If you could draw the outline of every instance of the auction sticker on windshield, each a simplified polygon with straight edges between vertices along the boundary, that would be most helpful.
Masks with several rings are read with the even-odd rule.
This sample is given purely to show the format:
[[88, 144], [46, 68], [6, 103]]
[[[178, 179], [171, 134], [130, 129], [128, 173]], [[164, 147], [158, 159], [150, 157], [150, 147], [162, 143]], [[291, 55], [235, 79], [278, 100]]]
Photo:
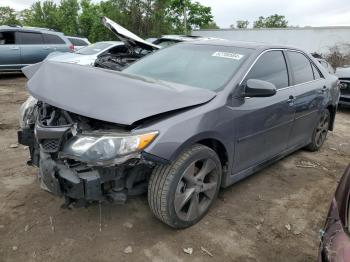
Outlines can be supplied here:
[[218, 51], [216, 52], [211, 56], [217, 57], [226, 58], [237, 60], [240, 60], [245, 55], [234, 53], [224, 52], [220, 52]]

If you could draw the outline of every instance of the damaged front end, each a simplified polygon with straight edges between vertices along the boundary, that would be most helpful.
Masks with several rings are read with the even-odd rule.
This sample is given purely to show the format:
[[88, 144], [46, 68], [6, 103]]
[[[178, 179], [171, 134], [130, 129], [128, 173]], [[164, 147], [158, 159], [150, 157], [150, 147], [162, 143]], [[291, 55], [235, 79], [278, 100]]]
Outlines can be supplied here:
[[37, 166], [42, 188], [58, 196], [65, 197], [65, 206], [67, 207], [72, 204], [76, 206], [83, 206], [95, 201], [108, 201], [122, 203], [126, 201], [128, 196], [141, 194], [146, 192], [148, 179], [152, 171], [154, 163], [147, 160], [147, 156], [142, 152], [145, 147], [154, 140], [158, 133], [154, 131], [147, 133], [133, 133], [130, 126], [119, 125], [86, 117], [69, 112], [30, 98], [30, 102], [26, 114], [21, 114], [21, 129], [18, 133], [19, 143], [29, 146], [31, 159], [28, 163]]

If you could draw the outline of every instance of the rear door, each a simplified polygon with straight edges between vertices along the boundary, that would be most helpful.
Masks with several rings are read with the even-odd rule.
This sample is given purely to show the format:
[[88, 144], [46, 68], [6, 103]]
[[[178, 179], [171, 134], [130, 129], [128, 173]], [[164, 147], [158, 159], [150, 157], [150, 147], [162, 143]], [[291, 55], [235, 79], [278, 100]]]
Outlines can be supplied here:
[[48, 51], [48, 53], [52, 52], [57, 51], [65, 52], [70, 51], [68, 45], [60, 36], [53, 34], [43, 33], [44, 43], [45, 43], [45, 47]]
[[261, 55], [242, 82], [243, 86], [248, 79], [257, 79], [267, 81], [272, 83], [277, 87], [277, 92], [274, 96], [268, 97], [259, 97], [245, 98], [242, 104], [233, 110], [240, 115], [235, 127], [236, 131], [235, 151], [234, 164], [233, 169], [236, 174], [246, 169], [264, 162], [282, 153], [287, 147], [288, 140], [293, 122], [295, 110], [293, 106], [293, 96], [294, 90], [289, 84], [289, 76], [284, 54], [282, 50], [269, 50]]
[[44, 46], [44, 40], [42, 34], [39, 32], [17, 32], [16, 37], [19, 41], [20, 46], [21, 50], [21, 63], [26, 65], [31, 64], [33, 64], [41, 61], [46, 58], [47, 54], [51, 51], [49, 49]]
[[291, 72], [293, 85], [294, 85], [295, 97], [294, 105], [295, 111], [295, 118], [288, 146], [291, 148], [294, 147], [298, 147], [304, 145], [309, 142], [314, 129], [320, 114], [320, 113], [325, 106], [325, 97], [329, 91], [326, 86], [326, 81], [317, 67], [304, 53], [297, 51], [287, 51], [287, 60]]
[[19, 69], [21, 64], [20, 57], [20, 48], [18, 44], [16, 42], [15, 35], [15, 31], [0, 31], [0, 70], [4, 70]]

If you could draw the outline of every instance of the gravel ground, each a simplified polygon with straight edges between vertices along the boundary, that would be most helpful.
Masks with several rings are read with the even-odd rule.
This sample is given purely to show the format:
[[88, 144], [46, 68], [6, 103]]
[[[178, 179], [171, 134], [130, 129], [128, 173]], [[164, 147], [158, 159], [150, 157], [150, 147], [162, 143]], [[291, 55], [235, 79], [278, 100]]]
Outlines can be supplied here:
[[[319, 230], [322, 226], [333, 194], [338, 181], [350, 160], [350, 109], [343, 109], [338, 112], [334, 132], [329, 133], [329, 137], [321, 151], [314, 153], [301, 150], [241, 182], [221, 191], [219, 198], [207, 216], [197, 225], [185, 230], [173, 230], [159, 222], [152, 214], [148, 206], [146, 195], [128, 200], [127, 205], [118, 205], [106, 204], [101, 206], [101, 219], [98, 205], [83, 209], [64, 210], [59, 207], [64, 201], [40, 190], [35, 168], [26, 166], [28, 155], [27, 149], [20, 145], [16, 146], [16, 131], [18, 127], [17, 113], [20, 105], [28, 95], [24, 88], [25, 79], [21, 74], [0, 75], [0, 261], [169, 261], [316, 261], [319, 240]], [[194, 253], [188, 254], [183, 251], [188, 248], [192, 248]]]

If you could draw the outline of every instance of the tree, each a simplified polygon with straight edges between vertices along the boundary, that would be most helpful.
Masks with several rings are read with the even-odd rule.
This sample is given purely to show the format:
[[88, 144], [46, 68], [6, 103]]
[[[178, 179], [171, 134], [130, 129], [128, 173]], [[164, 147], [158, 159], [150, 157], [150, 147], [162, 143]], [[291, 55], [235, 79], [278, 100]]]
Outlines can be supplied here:
[[[106, 0], [102, 1], [84, 0], [61, 0], [57, 5], [55, 0], [45, 0], [41, 1], [37, 0], [30, 8], [22, 11], [23, 23], [28, 26], [45, 27], [52, 28], [63, 32], [67, 35], [79, 35], [88, 37], [91, 42], [106, 40], [115, 40], [117, 37], [102, 25], [100, 20], [101, 16], [106, 16], [129, 30], [142, 37], [157, 37], [164, 34], [174, 34], [188, 32], [193, 29], [202, 28], [218, 28], [214, 22], [210, 7], [203, 6], [200, 3], [189, 0]], [[187, 21], [187, 27], [185, 31], [184, 18], [186, 13]]]
[[22, 11], [23, 21], [24, 25], [38, 27], [44, 27], [59, 30], [61, 29], [59, 24], [58, 17], [58, 9], [56, 5], [56, 4], [51, 1], [46, 1], [42, 2], [42, 4], [40, 1], [33, 3], [30, 9], [25, 9], [27, 10]]
[[[175, 33], [185, 33], [190, 31], [193, 29], [198, 29], [209, 24], [209, 23], [213, 22], [213, 16], [211, 13], [211, 7], [207, 7], [202, 5], [198, 2], [193, 2], [190, 0], [170, 0], [169, 6], [167, 9], [170, 20], [173, 25]], [[184, 14], [187, 18], [186, 28], [185, 29]]]
[[220, 28], [215, 22], [211, 22], [207, 24], [200, 27], [200, 29], [220, 29]]
[[0, 25], [19, 25], [20, 23], [16, 17], [16, 15], [15, 10], [7, 6], [2, 6], [4, 7], [0, 7]]
[[76, 35], [79, 33], [78, 16], [78, 12], [80, 8], [79, 5], [78, 0], [61, 0], [60, 4], [58, 8], [58, 13], [59, 17], [58, 19], [61, 29], [61, 31], [67, 35]]
[[285, 18], [285, 16], [276, 14], [266, 17], [260, 16], [258, 20], [254, 22], [253, 27], [256, 28], [285, 28], [288, 26], [288, 22]]
[[245, 29], [248, 28], [249, 22], [248, 20], [237, 20], [236, 23], [236, 27], [241, 29]]

